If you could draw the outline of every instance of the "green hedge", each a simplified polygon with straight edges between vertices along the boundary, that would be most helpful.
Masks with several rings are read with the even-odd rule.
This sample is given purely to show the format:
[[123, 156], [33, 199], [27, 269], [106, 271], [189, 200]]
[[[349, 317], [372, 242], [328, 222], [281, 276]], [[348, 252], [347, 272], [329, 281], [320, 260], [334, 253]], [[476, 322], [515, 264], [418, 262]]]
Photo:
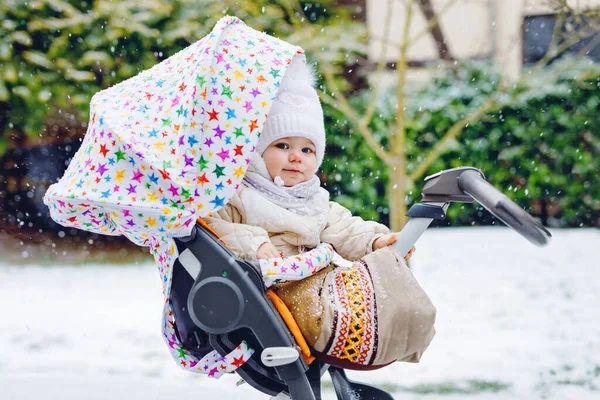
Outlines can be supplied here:
[[354, 7], [337, 4], [335, 0], [322, 0], [318, 3], [301, 1], [302, 12], [292, 9], [302, 21], [297, 28], [287, 14], [291, 3], [287, 0], [257, 0], [246, 2], [234, 0], [171, 0], [121, 0], [117, 1], [55, 0], [23, 1], [10, 0], [0, 2], [0, 157], [12, 144], [10, 138], [13, 133], [24, 133], [31, 142], [39, 142], [54, 136], [56, 128], [72, 127], [85, 128], [89, 113], [88, 104], [93, 94], [128, 78], [152, 66], [201, 38], [210, 31], [218, 20], [227, 14], [237, 16], [253, 28], [302, 45], [311, 58], [318, 52], [332, 64], [344, 64], [349, 55], [366, 53], [364, 24], [352, 18]]
[[[540, 71], [524, 84], [515, 87], [501, 99], [505, 105], [464, 130], [447, 152], [434, 162], [426, 175], [445, 169], [468, 165], [480, 168], [490, 183], [499, 188], [528, 212], [541, 218], [550, 226], [565, 227], [600, 226], [600, 68], [584, 59], [567, 68], [570, 59]], [[409, 173], [414, 170], [420, 160], [446, 132], [453, 123], [459, 120], [497, 91], [500, 75], [490, 64], [469, 64], [449, 72], [424, 88], [410, 92], [408, 96], [406, 147]], [[323, 169], [323, 177], [334, 198], [366, 218], [377, 219], [385, 223], [389, 222], [386, 198], [387, 171], [384, 165], [340, 112], [326, 105], [326, 119], [328, 126], [328, 153]], [[496, 224], [494, 217], [477, 205], [456, 205], [449, 208], [447, 225]], [[371, 126], [383, 144], [387, 144], [386, 131], [389, 120], [394, 117], [394, 88], [381, 97]], [[369, 93], [360, 93], [351, 99], [353, 105], [362, 112], [366, 107]], [[420, 179], [406, 200], [411, 204], [419, 201], [424, 179]]]

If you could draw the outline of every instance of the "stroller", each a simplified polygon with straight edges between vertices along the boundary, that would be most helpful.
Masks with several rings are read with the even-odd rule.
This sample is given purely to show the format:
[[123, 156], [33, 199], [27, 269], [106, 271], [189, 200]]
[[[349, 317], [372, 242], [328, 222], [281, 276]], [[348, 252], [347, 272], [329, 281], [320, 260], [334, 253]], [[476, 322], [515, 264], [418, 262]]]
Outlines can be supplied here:
[[[109, 235], [124, 235], [137, 244], [148, 246], [156, 261], [162, 278], [165, 300], [163, 333], [174, 357], [184, 369], [217, 375], [235, 371], [247, 384], [273, 397], [311, 400], [320, 396], [320, 376], [329, 370], [338, 399], [392, 399], [391, 395], [377, 388], [348, 380], [344, 371], [313, 360], [293, 322], [265, 287], [259, 266], [255, 263], [237, 259], [202, 222], [201, 218], [223, 207], [239, 185], [280, 82], [292, 57], [304, 57], [302, 49], [251, 29], [234, 17], [225, 17], [201, 40], [141, 74], [97, 94], [92, 98], [88, 131], [81, 146], [61, 180], [49, 188], [44, 198], [53, 219], [63, 225]], [[475, 168], [466, 167], [441, 172], [428, 178], [423, 193], [423, 203], [413, 206], [407, 214], [412, 218], [397, 238], [396, 247], [404, 256], [434, 219], [443, 219], [449, 203], [478, 201], [496, 216], [535, 244], [545, 245], [551, 235], [539, 223], [486, 182], [482, 173]], [[202, 361], [214, 354], [218, 356], [214, 361], [230, 360], [232, 367], [225, 366], [202, 372]]]
[[[242, 337], [260, 351], [260, 357], [254, 357], [236, 371], [246, 383], [267, 394], [285, 399], [288, 394], [293, 399], [311, 400], [322, 373], [329, 371], [338, 399], [393, 399], [390, 395], [375, 387], [348, 380], [343, 369], [321, 365], [319, 370], [307, 377], [307, 371], [314, 367], [308, 367], [296, 349], [296, 343], [266, 294], [259, 267], [256, 263], [236, 259], [218, 239], [203, 225], [197, 224], [189, 237], [176, 239], [180, 255], [175, 264], [172, 288], [172, 297], [179, 334], [190, 351], [201, 352], [216, 349], [223, 355], [231, 352]], [[476, 200], [497, 217], [536, 245], [546, 245], [551, 235], [545, 228], [509, 199], [486, 182], [480, 170], [470, 167], [460, 167], [427, 177], [423, 193], [423, 203], [413, 205], [407, 215], [413, 217], [400, 233], [394, 246], [404, 256], [432, 221], [444, 219], [447, 207], [453, 202], [472, 202]], [[229, 292], [226, 302], [214, 302], [215, 293]]]

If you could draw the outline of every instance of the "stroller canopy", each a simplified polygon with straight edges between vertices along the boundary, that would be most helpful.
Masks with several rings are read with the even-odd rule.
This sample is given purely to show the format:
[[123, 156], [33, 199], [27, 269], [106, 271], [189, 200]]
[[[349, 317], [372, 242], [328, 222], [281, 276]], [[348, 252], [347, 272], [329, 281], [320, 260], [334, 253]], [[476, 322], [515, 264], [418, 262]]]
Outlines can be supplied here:
[[60, 181], [49, 188], [44, 199], [53, 219], [62, 225], [109, 235], [178, 237], [189, 235], [196, 219], [219, 209], [227, 203], [242, 180], [276, 92], [291, 60], [296, 56], [304, 57], [302, 49], [252, 29], [235, 17], [223, 17], [207, 36], [148, 70], [119, 84], [94, 95], [91, 101], [89, 126], [81, 146]]

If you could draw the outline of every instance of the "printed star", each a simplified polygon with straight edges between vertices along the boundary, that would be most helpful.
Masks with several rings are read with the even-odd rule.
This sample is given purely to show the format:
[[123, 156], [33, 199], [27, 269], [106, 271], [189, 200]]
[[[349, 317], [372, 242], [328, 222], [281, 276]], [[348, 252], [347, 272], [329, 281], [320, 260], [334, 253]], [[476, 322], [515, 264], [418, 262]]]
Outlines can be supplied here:
[[219, 167], [221, 166], [216, 165], [214, 170], [212, 171], [217, 177], [218, 178], [225, 175], [226, 174], [222, 171], [225, 169], [225, 166]]
[[132, 194], [137, 192], [136, 191], [137, 186], [135, 186], [131, 184], [130, 184], [128, 188], [126, 189], [128, 192], [128, 194]]
[[227, 158], [230, 158], [229, 154], [229, 150], [224, 150], [226, 149], [221, 148], [221, 151], [216, 155], [218, 156], [222, 159], [223, 163]]
[[188, 143], [190, 147], [193, 147], [199, 141], [194, 137], [196, 136], [192, 136], [194, 135], [188, 137]]
[[117, 170], [116, 173], [115, 180], [119, 182], [121, 182], [124, 178], [124, 176], [125, 170]]
[[[153, 145], [159, 153], [163, 151], [165, 146], [166, 146], [166, 143], [161, 141], [162, 142], [155, 142]], [[132, 160], [131, 158], [130, 162]]]
[[103, 154], [104, 157], [106, 157], [106, 155], [109, 151], [107, 150], [106, 145], [105, 146], [104, 144], [100, 146], [100, 148], [99, 152]]
[[274, 77], [272, 78], [277, 78], [279, 76], [279, 72], [281, 71], [271, 68], [270, 74]]
[[204, 184], [211, 182], [207, 179], [206, 175], [206, 171], [203, 175], [197, 178], [197, 183], [200, 183], [204, 188]]
[[117, 162], [121, 160], [125, 160], [125, 159], [124, 155], [126, 154], [119, 149], [115, 154], [117, 158], [116, 160]]
[[179, 189], [171, 184], [170, 183], [170, 187], [167, 190], [171, 192], [172, 196], [178, 196], [178, 191]]
[[196, 80], [196, 81], [202, 88], [206, 82], [205, 78], [204, 77], [204, 76], [197, 75]]
[[246, 101], [244, 107], [248, 113], [251, 109], [253, 109], [253, 107], [251, 103], [251, 102]]
[[161, 173], [163, 179], [170, 179], [170, 174], [166, 171], [158, 169], [159, 173]]
[[236, 118], [235, 110], [228, 108], [226, 112], [228, 120], [232, 118]]
[[259, 88], [253, 88], [251, 92], [251, 93], [254, 97], [255, 99], [258, 95], [263, 94], [257, 89]]
[[107, 164], [99, 164], [97, 171], [100, 175], [101, 177], [108, 169], [104, 167]]
[[223, 96], [227, 96], [230, 100], [232, 99], [232, 95], [233, 93], [230, 88], [224, 85], [222, 85], [222, 91], [221, 95]]
[[156, 219], [151, 218], [149, 217], [148, 219], [144, 221], [146, 224], [152, 227], [156, 225]]
[[239, 179], [244, 173], [242, 167], [243, 166], [241, 166], [234, 170], [234, 176]]
[[234, 156], [243, 156], [243, 146], [241, 145], [236, 145], [235, 150], [234, 148], [235, 153]]
[[154, 175], [154, 173], [150, 176], [148, 176], [148, 178], [153, 184], [157, 184], [158, 182], [158, 177]]
[[251, 123], [249, 127], [250, 127], [250, 133], [252, 133], [254, 129], [258, 128], [257, 121], [258, 120], [252, 120], [250, 121]]
[[217, 120], [218, 122], [218, 118], [217, 116], [219, 113], [214, 110], [214, 108], [213, 107], [212, 112], [208, 112], [210, 119], [209, 117], [209, 121], [213, 120]]
[[245, 359], [244, 361], [243, 356], [242, 354], [239, 358], [234, 358], [233, 362], [231, 364], [237, 368], [241, 366], [241, 365], [245, 363]]
[[242, 133], [242, 129], [241, 127], [239, 128], [235, 128], [233, 133], [236, 137], [237, 138], [244, 135], [243, 131]]
[[185, 153], [184, 156], [185, 166], [193, 166], [193, 157], [188, 157]]
[[179, 354], [178, 353], [178, 358], [182, 358], [185, 359], [186, 357], [185, 350], [182, 348], [178, 348], [175, 350], [177, 350]]
[[138, 181], [140, 183], [141, 183], [141, 179], [144, 175], [141, 173], [139, 169], [138, 170], [134, 172], [134, 175], [132, 179]]
[[208, 162], [208, 161], [204, 159], [203, 155], [201, 155], [200, 160], [199, 158], [198, 163], [200, 167], [200, 171], [202, 171], [207, 168]]
[[221, 207], [225, 206], [224, 205], [224, 198], [220, 198], [217, 196], [215, 196], [215, 198], [209, 202], [214, 204], [214, 208]]
[[215, 136], [220, 138], [221, 140], [223, 133], [227, 132], [225, 130], [221, 129], [219, 125], [217, 127], [212, 130], [215, 132]]

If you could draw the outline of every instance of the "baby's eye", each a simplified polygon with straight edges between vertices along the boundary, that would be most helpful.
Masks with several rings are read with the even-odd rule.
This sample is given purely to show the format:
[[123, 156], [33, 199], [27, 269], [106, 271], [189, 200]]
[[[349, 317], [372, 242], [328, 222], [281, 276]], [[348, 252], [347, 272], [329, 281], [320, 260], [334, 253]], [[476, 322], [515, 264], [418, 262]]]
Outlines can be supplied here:
[[289, 149], [289, 145], [286, 143], [279, 143], [274, 146], [280, 149]]
[[306, 147], [302, 149], [302, 152], [307, 153], [311, 153], [314, 151], [310, 148]]

